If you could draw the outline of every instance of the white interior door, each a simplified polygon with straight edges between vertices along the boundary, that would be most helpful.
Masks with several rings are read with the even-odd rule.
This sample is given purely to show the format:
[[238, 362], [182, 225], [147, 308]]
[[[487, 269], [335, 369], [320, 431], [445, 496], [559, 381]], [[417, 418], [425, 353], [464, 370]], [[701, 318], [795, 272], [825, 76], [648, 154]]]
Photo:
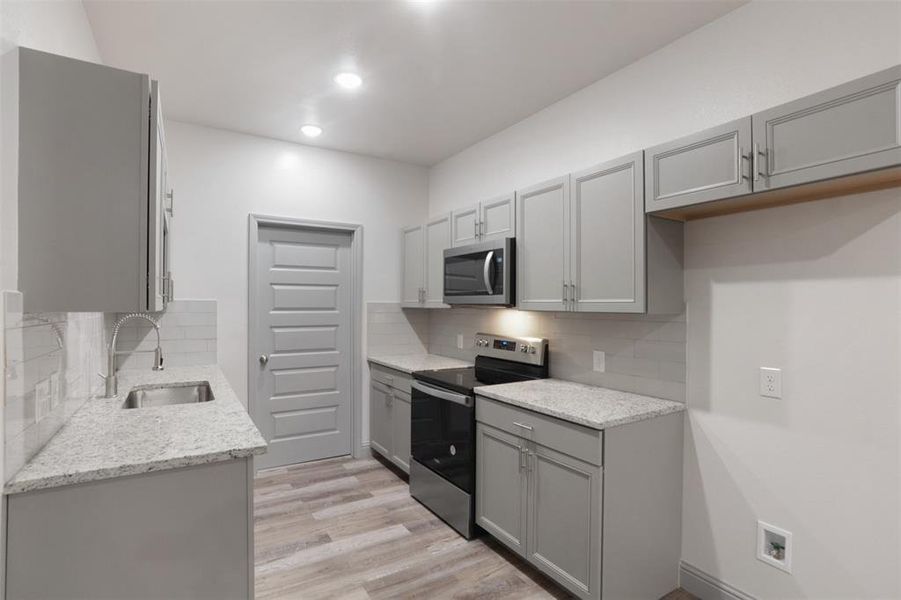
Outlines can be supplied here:
[[258, 231], [256, 270], [256, 344], [258, 363], [256, 397], [252, 399], [252, 416], [269, 445], [268, 453], [256, 458], [257, 467], [264, 468], [350, 454], [352, 450], [352, 425], [351, 328], [353, 322], [351, 300], [351, 234], [290, 227], [261, 225]]

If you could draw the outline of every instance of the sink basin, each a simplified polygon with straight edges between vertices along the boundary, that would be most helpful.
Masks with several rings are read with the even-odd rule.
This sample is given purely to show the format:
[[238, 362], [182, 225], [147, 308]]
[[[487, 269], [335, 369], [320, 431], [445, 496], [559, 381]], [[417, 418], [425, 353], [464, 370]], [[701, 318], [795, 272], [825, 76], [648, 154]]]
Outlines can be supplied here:
[[132, 389], [127, 396], [122, 408], [136, 408], [206, 402], [214, 400], [214, 396], [208, 382], [192, 382], [168, 384], [139, 386]]

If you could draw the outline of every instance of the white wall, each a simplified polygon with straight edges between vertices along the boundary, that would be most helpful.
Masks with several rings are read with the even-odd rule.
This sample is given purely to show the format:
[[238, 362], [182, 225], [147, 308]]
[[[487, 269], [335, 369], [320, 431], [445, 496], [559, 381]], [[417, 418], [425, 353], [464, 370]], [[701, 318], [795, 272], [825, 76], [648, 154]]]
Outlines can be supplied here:
[[[171, 180], [175, 190], [175, 212], [173, 222], [173, 273], [178, 298], [215, 298], [218, 302], [218, 361], [239, 397], [246, 402], [247, 277], [248, 213], [363, 224], [364, 232], [364, 301], [400, 301], [400, 225], [425, 219], [427, 207], [427, 171], [421, 167], [342, 152], [331, 151], [167, 120], [166, 130]], [[364, 414], [364, 439], [368, 439], [368, 410]]]
[[[901, 461], [899, 392], [901, 277], [901, 191], [896, 190], [692, 223], [686, 229], [688, 347], [683, 552], [685, 561], [757, 597], [901, 598], [901, 525]], [[429, 212], [435, 214], [711, 126], [901, 63], [901, 2], [752, 2], [653, 54], [431, 168]], [[795, 575], [787, 575], [756, 561], [754, 525], [758, 517], [795, 532]], [[784, 369], [786, 399], [765, 402], [755, 395], [756, 369], [763, 364]]]

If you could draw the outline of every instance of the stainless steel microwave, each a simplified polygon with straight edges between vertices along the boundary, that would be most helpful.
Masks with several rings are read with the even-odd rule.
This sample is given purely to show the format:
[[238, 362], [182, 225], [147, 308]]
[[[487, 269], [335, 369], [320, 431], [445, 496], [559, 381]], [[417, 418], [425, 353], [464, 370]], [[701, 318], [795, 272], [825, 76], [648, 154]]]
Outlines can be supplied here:
[[444, 250], [444, 303], [452, 305], [484, 305], [513, 306], [515, 302], [515, 238], [506, 238], [464, 246]]

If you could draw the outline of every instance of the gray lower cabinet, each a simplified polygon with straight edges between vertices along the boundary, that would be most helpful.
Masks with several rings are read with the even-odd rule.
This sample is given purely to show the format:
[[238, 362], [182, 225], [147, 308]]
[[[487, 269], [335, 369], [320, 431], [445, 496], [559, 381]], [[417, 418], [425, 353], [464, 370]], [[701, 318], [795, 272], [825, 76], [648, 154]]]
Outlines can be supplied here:
[[254, 597], [252, 458], [244, 459], [85, 483], [8, 496], [6, 563], [6, 597], [18, 600], [38, 599], [113, 598], [120, 600], [143, 600], [148, 598], [228, 600]]
[[645, 150], [645, 211], [651, 212], [717, 200], [752, 193], [750, 154], [752, 147], [752, 124], [750, 116], [669, 142]]
[[476, 520], [479, 526], [574, 595], [582, 599], [619, 598], [658, 598], [676, 588], [681, 548], [682, 413], [678, 413], [600, 431], [479, 396], [476, 400], [477, 427]]
[[889, 167], [901, 164], [901, 66], [897, 66], [836, 87], [753, 115], [753, 137], [756, 166], [753, 185], [755, 191], [774, 189]]
[[172, 195], [167, 178], [165, 141], [158, 84], [150, 76], [25, 48], [16, 48], [2, 58], [3, 97], [16, 121], [16, 138], [3, 149], [15, 195], [4, 199], [5, 215], [17, 221], [18, 283], [26, 312], [123, 312], [163, 310], [172, 293], [168, 234]]
[[528, 546], [527, 557], [530, 561], [576, 594], [587, 597], [598, 597], [601, 580], [601, 564], [600, 555], [602, 510], [601, 509], [603, 480], [601, 468], [565, 454], [536, 444], [529, 452], [528, 470], [529, 474], [528, 504], [529, 508]]
[[392, 441], [390, 459], [408, 474], [411, 452], [411, 398], [409, 394], [395, 389], [392, 393], [391, 413]]
[[396, 370], [370, 363], [370, 448], [408, 474], [411, 452], [411, 376]]
[[522, 439], [489, 426], [477, 424], [477, 458], [476, 505], [477, 523], [496, 538], [522, 556], [526, 556], [526, 533], [527, 479], [525, 469], [525, 445]]

